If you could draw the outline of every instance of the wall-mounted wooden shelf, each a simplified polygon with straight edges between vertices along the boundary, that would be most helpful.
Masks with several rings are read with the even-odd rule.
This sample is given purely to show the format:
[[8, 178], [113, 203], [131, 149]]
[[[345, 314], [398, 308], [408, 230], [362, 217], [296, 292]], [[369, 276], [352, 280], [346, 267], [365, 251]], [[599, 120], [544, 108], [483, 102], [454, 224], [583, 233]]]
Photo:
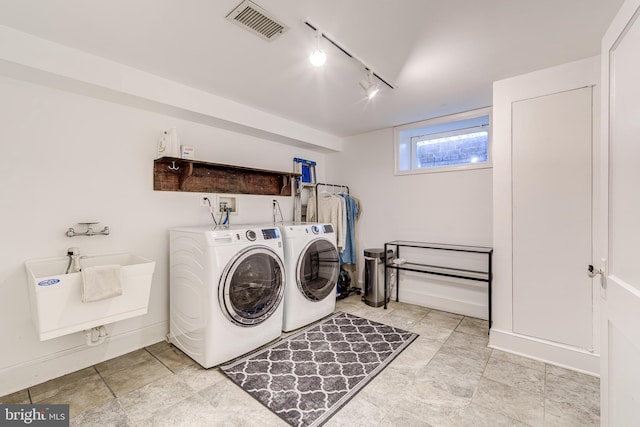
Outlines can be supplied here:
[[290, 196], [292, 192], [292, 184], [293, 178], [302, 175], [294, 172], [282, 172], [258, 169], [177, 158], [164, 157], [154, 160], [154, 191], [176, 191], [210, 193], [247, 194]]

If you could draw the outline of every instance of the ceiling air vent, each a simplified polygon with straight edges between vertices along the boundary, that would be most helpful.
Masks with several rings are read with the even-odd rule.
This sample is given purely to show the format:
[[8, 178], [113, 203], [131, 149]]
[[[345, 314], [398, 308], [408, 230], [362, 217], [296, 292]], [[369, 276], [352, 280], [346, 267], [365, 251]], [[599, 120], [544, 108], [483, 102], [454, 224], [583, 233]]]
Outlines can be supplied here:
[[280, 22], [265, 10], [249, 0], [245, 0], [227, 15], [226, 19], [237, 24], [268, 41], [273, 40], [289, 29], [284, 23]]

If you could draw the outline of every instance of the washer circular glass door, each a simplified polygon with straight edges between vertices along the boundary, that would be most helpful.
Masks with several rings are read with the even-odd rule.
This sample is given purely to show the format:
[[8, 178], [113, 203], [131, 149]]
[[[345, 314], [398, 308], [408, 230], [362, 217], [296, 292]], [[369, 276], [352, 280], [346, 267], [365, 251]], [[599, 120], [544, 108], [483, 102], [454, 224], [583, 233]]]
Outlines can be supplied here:
[[219, 300], [222, 310], [226, 317], [235, 323], [244, 326], [252, 326], [257, 325], [268, 319], [279, 306], [284, 294], [285, 276], [284, 268], [281, 258], [271, 249], [265, 246], [252, 246], [238, 253], [227, 265], [220, 279], [219, 288]]
[[302, 294], [310, 301], [319, 301], [324, 299], [330, 295], [335, 295], [335, 290], [339, 272], [339, 255], [335, 246], [329, 241], [325, 239], [316, 239], [305, 246], [298, 260], [296, 278], [298, 288]]

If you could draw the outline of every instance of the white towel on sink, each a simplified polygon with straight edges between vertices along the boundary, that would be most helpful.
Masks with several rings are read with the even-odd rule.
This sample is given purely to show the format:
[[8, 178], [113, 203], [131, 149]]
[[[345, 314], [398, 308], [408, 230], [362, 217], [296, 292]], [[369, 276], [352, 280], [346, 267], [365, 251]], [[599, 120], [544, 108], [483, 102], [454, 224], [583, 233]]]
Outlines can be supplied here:
[[82, 302], [91, 302], [98, 301], [122, 295], [121, 272], [121, 265], [103, 265], [105, 266], [86, 267], [81, 270], [83, 282], [82, 285]]

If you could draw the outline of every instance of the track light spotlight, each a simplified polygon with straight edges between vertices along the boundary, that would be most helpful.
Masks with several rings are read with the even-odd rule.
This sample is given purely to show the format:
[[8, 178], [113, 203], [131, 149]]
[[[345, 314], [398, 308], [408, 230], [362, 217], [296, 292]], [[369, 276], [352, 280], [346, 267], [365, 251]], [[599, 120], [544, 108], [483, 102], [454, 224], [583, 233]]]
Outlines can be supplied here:
[[309, 58], [312, 65], [316, 67], [320, 67], [324, 65], [326, 61], [326, 54], [320, 49], [315, 49], [311, 54]]
[[379, 91], [379, 87], [373, 83], [373, 72], [370, 70], [368, 70], [367, 76], [359, 82], [360, 85], [364, 91], [368, 99], [372, 99]]
[[315, 48], [311, 54], [309, 58], [312, 65], [316, 67], [320, 67], [324, 65], [326, 61], [326, 54], [320, 47], [320, 39], [323, 35], [318, 31], [316, 31], [316, 44]]

